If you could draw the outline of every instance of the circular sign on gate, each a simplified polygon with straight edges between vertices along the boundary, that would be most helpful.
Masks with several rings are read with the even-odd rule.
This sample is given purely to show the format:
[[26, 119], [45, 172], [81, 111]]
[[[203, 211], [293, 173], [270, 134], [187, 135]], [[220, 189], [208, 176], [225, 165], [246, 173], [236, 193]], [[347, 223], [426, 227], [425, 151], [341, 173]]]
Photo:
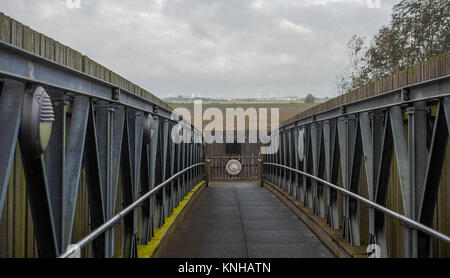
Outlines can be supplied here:
[[303, 162], [305, 154], [304, 149], [304, 137], [305, 131], [303, 128], [299, 130], [298, 143], [298, 150], [297, 148], [298, 155], [300, 162]]
[[241, 172], [242, 168], [242, 165], [238, 160], [232, 159], [228, 161], [225, 167], [226, 170], [228, 174], [233, 175], [231, 176], [235, 176], [237, 175]]

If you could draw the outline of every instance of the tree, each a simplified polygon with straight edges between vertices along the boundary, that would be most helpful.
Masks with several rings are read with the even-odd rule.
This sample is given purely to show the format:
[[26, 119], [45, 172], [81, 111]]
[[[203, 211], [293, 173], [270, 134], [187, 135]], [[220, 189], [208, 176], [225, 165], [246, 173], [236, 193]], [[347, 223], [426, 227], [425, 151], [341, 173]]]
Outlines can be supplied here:
[[305, 98], [304, 102], [307, 103], [313, 103], [315, 102], [315, 98], [312, 94], [308, 94]]
[[349, 64], [343, 72], [337, 75], [337, 78], [336, 82], [339, 94], [342, 94], [357, 88], [365, 84], [369, 81], [367, 70], [368, 68], [367, 63], [367, 54], [368, 48], [366, 44], [366, 40], [364, 37], [360, 37], [354, 34], [351, 39], [347, 45], [349, 52]]
[[340, 93], [344, 93], [357, 88], [371, 81], [376, 80], [400, 70], [444, 53], [450, 50], [450, 6], [447, 0], [403, 0], [394, 7], [390, 24], [382, 27], [369, 43], [363, 37], [353, 36], [348, 45], [350, 52], [350, 62], [348, 67], [341, 73], [337, 75], [336, 84]]

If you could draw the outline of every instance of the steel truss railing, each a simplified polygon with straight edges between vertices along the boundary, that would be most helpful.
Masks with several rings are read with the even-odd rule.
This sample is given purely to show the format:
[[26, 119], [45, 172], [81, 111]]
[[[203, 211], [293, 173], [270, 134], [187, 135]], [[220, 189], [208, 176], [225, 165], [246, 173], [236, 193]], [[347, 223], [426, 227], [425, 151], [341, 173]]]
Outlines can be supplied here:
[[288, 167], [283, 165], [272, 163], [263, 163], [268, 166], [272, 166], [288, 170], [299, 174], [312, 179], [337, 191], [343, 194], [366, 204], [370, 207], [373, 208], [390, 216], [413, 228], [421, 231], [450, 245], [450, 236], [444, 234], [420, 223], [401, 214], [391, 210], [385, 207], [367, 199], [359, 195], [345, 189], [339, 186], [299, 170]]
[[[201, 134], [190, 124], [174, 115], [166, 108], [124, 90], [114, 85], [0, 41], [0, 125], [2, 129], [0, 136], [0, 218], [3, 211], [12, 172], [16, 146], [20, 145], [27, 195], [33, 220], [34, 232], [40, 257], [58, 257], [72, 242], [80, 183], [85, 183], [89, 204], [91, 229], [96, 229], [113, 217], [121, 183], [122, 205], [127, 206], [175, 173], [204, 161], [203, 145], [196, 140]], [[176, 205], [204, 175], [204, 168], [196, 167], [161, 190], [153, 198], [145, 200], [140, 220], [136, 212], [124, 218], [123, 233], [124, 246], [120, 248], [122, 257], [136, 257], [136, 244], [146, 244], [151, 240], [154, 228], [162, 226], [165, 219]], [[25, 99], [40, 86], [49, 94], [54, 110], [54, 120], [48, 146], [44, 153], [36, 153], [36, 144], [30, 141], [23, 123], [34, 118], [29, 110], [22, 110]], [[112, 257], [115, 253], [114, 232], [107, 231], [93, 242], [92, 254], [96, 257]], [[182, 134], [185, 140], [180, 145], [171, 140], [172, 131], [180, 125], [184, 127]], [[141, 232], [139, 240], [137, 233], [139, 219]], [[21, 171], [17, 176], [22, 177]]]
[[76, 243], [71, 245], [64, 253], [59, 256], [59, 258], [66, 258], [70, 257], [81, 249], [94, 241], [98, 237], [106, 231], [110, 229], [116, 225], [119, 221], [139, 207], [148, 199], [150, 198], [160, 191], [181, 175], [182, 175], [198, 167], [206, 165], [204, 163], [200, 163], [193, 165], [174, 175], [147, 193], [142, 196], [137, 200], [117, 214], [112, 218], [93, 231], [88, 235], [81, 240]]
[[[392, 186], [391, 190], [399, 190], [401, 201], [395, 203], [395, 210], [403, 210], [404, 216], [427, 227], [432, 227], [438, 202], [438, 195], [447, 148], [450, 131], [450, 75], [350, 103], [322, 112], [292, 121], [270, 134], [270, 154], [264, 156], [264, 162], [277, 164], [300, 170], [335, 185], [339, 183], [343, 189], [361, 196], [360, 191], [364, 191], [370, 201], [385, 207], [388, 202], [388, 189]], [[320, 218], [326, 218], [329, 226], [336, 230], [341, 229], [337, 196], [334, 188], [323, 188], [323, 183], [306, 177], [294, 172], [268, 164], [264, 168], [264, 175], [315, 212]], [[353, 245], [357, 246], [361, 245], [360, 224], [360, 212], [356, 199], [344, 194], [342, 202], [342, 233], [344, 238]], [[405, 234], [404, 251], [395, 250], [396, 254], [403, 254], [407, 257], [429, 257], [432, 253], [432, 243], [430, 235], [407, 224], [403, 226]], [[369, 207], [367, 224], [369, 233], [368, 244], [378, 244], [384, 257], [388, 256], [388, 242], [387, 223], [382, 212]], [[447, 202], [439, 202], [440, 209], [445, 209]], [[446, 223], [447, 219], [441, 215], [440, 222]], [[444, 195], [449, 181], [444, 182]], [[444, 242], [439, 248], [447, 248]]]

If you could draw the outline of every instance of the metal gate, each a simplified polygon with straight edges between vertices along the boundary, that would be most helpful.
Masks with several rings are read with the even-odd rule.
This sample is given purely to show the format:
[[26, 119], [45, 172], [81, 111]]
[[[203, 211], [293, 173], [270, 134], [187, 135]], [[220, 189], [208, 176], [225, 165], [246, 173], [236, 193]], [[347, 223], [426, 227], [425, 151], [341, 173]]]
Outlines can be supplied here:
[[[242, 180], [251, 181], [256, 181], [260, 178], [261, 170], [260, 165], [261, 167], [262, 158], [257, 156], [211, 156], [206, 158], [206, 167], [208, 174], [209, 180], [216, 181]], [[240, 171], [236, 174], [237, 173], [230, 173], [227, 169], [227, 164], [230, 164], [230, 161], [236, 161], [240, 163], [241, 167]]]

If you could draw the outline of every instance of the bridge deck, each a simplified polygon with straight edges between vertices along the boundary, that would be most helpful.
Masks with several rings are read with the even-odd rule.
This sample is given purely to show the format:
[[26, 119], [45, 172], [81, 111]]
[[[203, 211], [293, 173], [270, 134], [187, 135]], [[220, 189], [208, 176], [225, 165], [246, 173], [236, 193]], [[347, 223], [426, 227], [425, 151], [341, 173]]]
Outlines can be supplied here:
[[199, 197], [186, 213], [184, 218], [172, 235], [167, 246], [161, 253], [161, 257], [193, 258], [197, 257], [206, 258], [276, 258], [280, 257], [284, 258], [293, 257], [303, 258], [308, 257], [332, 257], [332, 255], [315, 236], [283, 203], [267, 190], [252, 183], [226, 183], [214, 184], [204, 190]]

